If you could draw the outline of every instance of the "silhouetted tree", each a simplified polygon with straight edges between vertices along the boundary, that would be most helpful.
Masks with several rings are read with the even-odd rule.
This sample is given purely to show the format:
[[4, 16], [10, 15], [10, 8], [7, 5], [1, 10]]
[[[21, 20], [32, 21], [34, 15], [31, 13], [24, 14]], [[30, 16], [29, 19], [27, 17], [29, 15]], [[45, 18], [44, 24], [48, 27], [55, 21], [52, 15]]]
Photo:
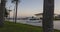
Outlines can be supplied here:
[[8, 17], [9, 13], [7, 9], [5, 7], [5, 12], [4, 16], [7, 17]]
[[0, 7], [0, 27], [2, 27], [4, 23], [4, 18], [5, 8], [6, 0], [1, 0]]
[[16, 7], [15, 19], [15, 24], [17, 20], [17, 12], [18, 4], [19, 0], [12, 0], [13, 3], [15, 3]]
[[53, 21], [54, 9], [54, 0], [44, 0], [44, 4], [43, 11], [43, 32], [54, 32], [53, 29]]

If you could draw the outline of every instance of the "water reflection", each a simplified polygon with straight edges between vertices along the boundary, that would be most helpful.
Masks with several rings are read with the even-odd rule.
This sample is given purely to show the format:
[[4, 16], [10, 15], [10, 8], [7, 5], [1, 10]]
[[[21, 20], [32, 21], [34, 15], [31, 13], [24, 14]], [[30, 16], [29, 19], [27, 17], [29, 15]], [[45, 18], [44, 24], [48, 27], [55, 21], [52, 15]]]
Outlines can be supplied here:
[[[27, 22], [27, 20], [17, 20], [17, 23], [21, 23], [26, 24], [37, 26], [42, 26], [42, 21], [39, 23]], [[53, 21], [54, 25], [54, 29], [59, 29], [60, 31], [60, 21]], [[12, 21], [13, 23], [13, 20], [9, 20]], [[36, 22], [36, 21], [35, 20], [35, 22]]]

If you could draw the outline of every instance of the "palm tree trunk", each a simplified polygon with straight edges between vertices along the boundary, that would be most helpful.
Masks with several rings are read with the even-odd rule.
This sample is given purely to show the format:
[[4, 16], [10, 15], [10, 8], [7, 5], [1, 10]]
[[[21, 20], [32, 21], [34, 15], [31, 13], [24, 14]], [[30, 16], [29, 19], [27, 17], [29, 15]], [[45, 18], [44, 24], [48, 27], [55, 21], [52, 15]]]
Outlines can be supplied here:
[[15, 24], [17, 20], [17, 11], [18, 5], [18, 1], [16, 1], [16, 9], [15, 20]]
[[53, 17], [54, 13], [54, 0], [44, 0], [44, 4], [43, 11], [43, 23], [42, 21], [43, 27], [43, 32], [54, 32], [53, 29], [53, 19], [54, 15]]
[[17, 7], [14, 6], [13, 18], [13, 22], [15, 22], [15, 8]]
[[0, 27], [2, 27], [4, 23], [4, 19], [5, 7], [5, 2], [6, 4], [5, 0], [1, 0], [0, 7]]

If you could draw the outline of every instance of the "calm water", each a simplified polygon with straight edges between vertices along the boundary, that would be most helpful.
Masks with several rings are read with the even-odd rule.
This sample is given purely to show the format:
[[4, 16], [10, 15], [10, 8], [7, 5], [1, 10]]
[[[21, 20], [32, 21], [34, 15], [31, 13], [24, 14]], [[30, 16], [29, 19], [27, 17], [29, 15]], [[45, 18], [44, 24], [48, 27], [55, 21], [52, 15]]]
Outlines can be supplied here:
[[[38, 23], [34, 22], [36, 23], [31, 22], [27, 22], [27, 20], [17, 20], [17, 23], [21, 23], [26, 24], [37, 26], [42, 26], [42, 22]], [[59, 29], [60, 31], [60, 21], [56, 21], [52, 22], [54, 23], [54, 29]], [[10, 21], [12, 21], [11, 19]]]

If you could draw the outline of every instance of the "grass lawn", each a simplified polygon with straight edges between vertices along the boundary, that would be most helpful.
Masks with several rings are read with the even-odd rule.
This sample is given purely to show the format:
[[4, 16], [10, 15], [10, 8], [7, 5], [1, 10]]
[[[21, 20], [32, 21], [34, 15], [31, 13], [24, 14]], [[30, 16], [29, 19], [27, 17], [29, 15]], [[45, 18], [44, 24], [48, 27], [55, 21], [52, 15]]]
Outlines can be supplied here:
[[[12, 22], [6, 22], [8, 21], [4, 22], [4, 27], [2, 27], [0, 28], [0, 32], [42, 32], [42, 28], [40, 27], [29, 25], [25, 24], [17, 23], [16, 24]], [[60, 32], [59, 30], [55, 30], [54, 32]]]

